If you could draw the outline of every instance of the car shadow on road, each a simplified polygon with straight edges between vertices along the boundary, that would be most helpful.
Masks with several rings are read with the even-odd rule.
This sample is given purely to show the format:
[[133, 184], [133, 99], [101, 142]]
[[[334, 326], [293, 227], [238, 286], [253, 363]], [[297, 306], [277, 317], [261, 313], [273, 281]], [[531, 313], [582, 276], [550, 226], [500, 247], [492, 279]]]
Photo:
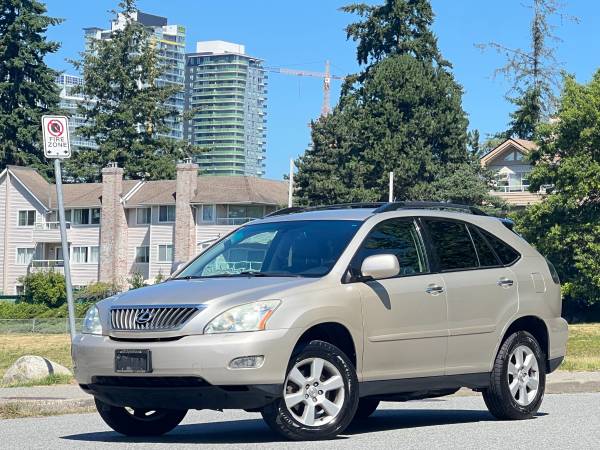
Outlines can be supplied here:
[[[75, 434], [61, 437], [66, 440], [93, 442], [131, 443], [172, 443], [237, 444], [275, 443], [283, 441], [281, 437], [271, 431], [261, 419], [246, 419], [241, 420], [180, 425], [169, 434], [159, 437], [149, 437], [137, 438], [127, 437], [111, 431]], [[339, 439], [346, 439], [353, 435], [421, 427], [450, 425], [468, 423], [495, 421], [492, 415], [483, 410], [419, 409], [380, 409], [369, 418], [352, 424]], [[544, 412], [536, 415], [543, 416]]]

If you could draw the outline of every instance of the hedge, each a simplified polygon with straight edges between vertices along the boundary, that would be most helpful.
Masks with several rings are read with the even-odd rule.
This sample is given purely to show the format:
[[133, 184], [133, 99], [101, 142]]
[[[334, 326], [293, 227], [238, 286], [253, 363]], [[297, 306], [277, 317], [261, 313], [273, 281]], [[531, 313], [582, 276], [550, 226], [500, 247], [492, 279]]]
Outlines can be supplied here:
[[[39, 304], [22, 303], [0, 302], [0, 319], [22, 319], [45, 318], [66, 318], [68, 315], [66, 304], [56, 308], [52, 308], [45, 305]], [[84, 316], [87, 309], [95, 302], [82, 302], [75, 304], [75, 314], [78, 319]]]

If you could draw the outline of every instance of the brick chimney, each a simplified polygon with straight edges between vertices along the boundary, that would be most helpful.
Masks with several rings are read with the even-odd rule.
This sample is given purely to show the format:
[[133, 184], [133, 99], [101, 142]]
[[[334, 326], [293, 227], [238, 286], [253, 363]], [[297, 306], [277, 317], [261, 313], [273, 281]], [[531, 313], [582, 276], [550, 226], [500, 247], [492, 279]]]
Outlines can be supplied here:
[[177, 165], [176, 192], [176, 210], [175, 233], [174, 244], [175, 248], [174, 257], [175, 261], [186, 262], [196, 255], [197, 251], [196, 232], [194, 213], [191, 202], [195, 196], [197, 188], [198, 166], [189, 159]]
[[127, 268], [127, 258], [128, 230], [125, 212], [121, 199], [122, 194], [123, 170], [114, 163], [110, 163], [107, 167], [102, 170], [102, 199], [100, 241], [100, 270], [99, 279], [104, 282], [111, 283], [122, 287], [126, 286]]

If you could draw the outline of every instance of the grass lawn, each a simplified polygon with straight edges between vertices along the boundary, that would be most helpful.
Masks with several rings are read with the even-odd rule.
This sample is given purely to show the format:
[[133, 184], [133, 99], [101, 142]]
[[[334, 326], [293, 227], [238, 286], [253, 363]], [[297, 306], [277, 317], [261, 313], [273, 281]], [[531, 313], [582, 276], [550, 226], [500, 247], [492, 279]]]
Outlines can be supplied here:
[[[32, 355], [43, 356], [68, 368], [71, 369], [72, 365], [70, 353], [70, 339], [68, 334], [2, 334], [0, 337], [0, 385], [2, 377], [7, 369], [20, 357], [26, 355]], [[63, 383], [67, 381], [64, 377], [55, 377], [50, 379], [42, 380], [37, 384], [50, 384]]]
[[[72, 367], [70, 352], [70, 342], [68, 334], [2, 334], [0, 338], [0, 380], [8, 367], [22, 355], [35, 355], [42, 356], [70, 368]], [[568, 344], [567, 357], [559, 369], [573, 371], [600, 371], [600, 323], [594, 324], [579, 324], [570, 326], [570, 336]], [[65, 378], [53, 378], [41, 381], [37, 384], [48, 384], [66, 382]]]

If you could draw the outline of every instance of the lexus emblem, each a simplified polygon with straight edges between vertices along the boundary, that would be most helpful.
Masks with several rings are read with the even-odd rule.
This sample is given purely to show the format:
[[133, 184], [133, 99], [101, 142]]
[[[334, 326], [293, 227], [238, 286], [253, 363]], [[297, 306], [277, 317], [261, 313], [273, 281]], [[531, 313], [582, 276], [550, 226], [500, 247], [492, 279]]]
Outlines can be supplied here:
[[136, 315], [135, 321], [137, 324], [142, 325], [146, 324], [151, 321], [153, 317], [153, 313], [149, 310], [145, 310], [140, 312]]

